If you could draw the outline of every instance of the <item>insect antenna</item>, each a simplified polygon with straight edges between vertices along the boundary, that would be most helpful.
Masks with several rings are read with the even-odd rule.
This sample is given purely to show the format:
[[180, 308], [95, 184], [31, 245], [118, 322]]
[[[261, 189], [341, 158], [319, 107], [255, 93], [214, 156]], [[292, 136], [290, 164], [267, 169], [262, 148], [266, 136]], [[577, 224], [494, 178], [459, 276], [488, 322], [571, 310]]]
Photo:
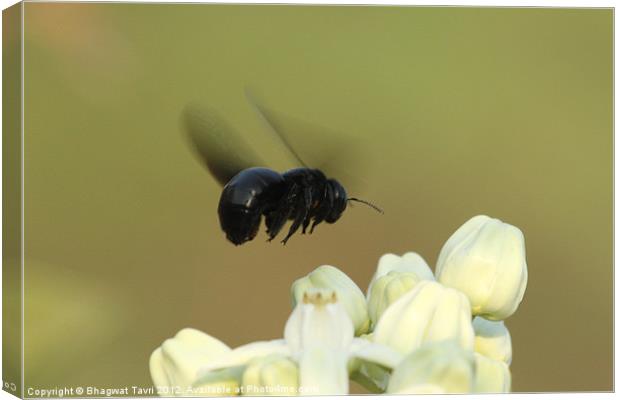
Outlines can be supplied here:
[[366, 205], [372, 208], [381, 214], [384, 214], [384, 211], [382, 209], [375, 205], [367, 201], [361, 199], [355, 198], [348, 198], [347, 201], [349, 201], [358, 202]]

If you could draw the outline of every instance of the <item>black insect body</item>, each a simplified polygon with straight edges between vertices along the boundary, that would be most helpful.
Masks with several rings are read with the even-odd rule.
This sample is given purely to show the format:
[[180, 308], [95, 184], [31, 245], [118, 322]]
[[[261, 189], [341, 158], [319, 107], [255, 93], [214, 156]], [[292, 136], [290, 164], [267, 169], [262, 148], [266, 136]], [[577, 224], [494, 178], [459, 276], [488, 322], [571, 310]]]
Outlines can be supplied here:
[[220, 199], [218, 210], [221, 227], [230, 241], [237, 245], [253, 239], [258, 231], [262, 219], [264, 215], [270, 242], [280, 232], [287, 220], [293, 220], [288, 233], [282, 241], [284, 243], [301, 227], [304, 234], [312, 222], [309, 233], [312, 233], [315, 227], [322, 222], [333, 223], [339, 219], [347, 205], [348, 199], [344, 187], [334, 179], [328, 179], [320, 170], [307, 168], [296, 168], [281, 174], [266, 168], [255, 167], [243, 170], [231, 179], [225, 186]]
[[264, 216], [269, 241], [273, 240], [288, 220], [292, 220], [292, 225], [282, 243], [286, 243], [293, 234], [301, 227], [302, 233], [312, 233], [315, 227], [322, 222], [333, 223], [339, 219], [350, 201], [363, 203], [382, 213], [379, 208], [361, 199], [349, 198], [343, 186], [334, 179], [328, 179], [321, 170], [306, 167], [283, 136], [275, 130], [273, 120], [269, 120], [263, 110], [254, 103], [257, 112], [303, 167], [292, 169], [281, 174], [268, 168], [258, 167], [265, 164], [216, 111], [206, 106], [190, 105], [184, 110], [184, 122], [190, 143], [200, 159], [215, 178], [224, 186], [218, 206], [218, 213], [221, 227], [229, 241], [237, 246], [253, 239], [256, 236]]

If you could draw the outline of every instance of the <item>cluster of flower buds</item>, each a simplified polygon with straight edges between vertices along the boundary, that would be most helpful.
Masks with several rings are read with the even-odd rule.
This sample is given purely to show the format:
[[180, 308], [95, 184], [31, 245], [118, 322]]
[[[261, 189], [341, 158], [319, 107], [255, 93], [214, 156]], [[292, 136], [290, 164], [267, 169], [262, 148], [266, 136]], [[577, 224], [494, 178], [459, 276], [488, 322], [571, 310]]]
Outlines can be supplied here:
[[185, 329], [163, 343], [150, 357], [151, 377], [162, 395], [212, 396], [217, 395], [335, 395], [348, 393], [350, 378], [376, 393], [412, 394], [421, 393], [499, 393], [510, 391], [511, 377], [509, 367], [512, 357], [511, 337], [503, 321], [514, 313], [523, 297], [527, 281], [524, 237], [518, 228], [487, 216], [476, 216], [468, 221], [451, 236], [441, 250], [434, 274], [422, 257], [415, 253], [401, 255], [387, 254], [382, 257], [365, 295], [346, 274], [333, 266], [322, 266], [294, 282], [291, 288], [293, 310], [285, 326], [282, 339], [252, 343], [233, 349], [207, 334], [191, 329]]

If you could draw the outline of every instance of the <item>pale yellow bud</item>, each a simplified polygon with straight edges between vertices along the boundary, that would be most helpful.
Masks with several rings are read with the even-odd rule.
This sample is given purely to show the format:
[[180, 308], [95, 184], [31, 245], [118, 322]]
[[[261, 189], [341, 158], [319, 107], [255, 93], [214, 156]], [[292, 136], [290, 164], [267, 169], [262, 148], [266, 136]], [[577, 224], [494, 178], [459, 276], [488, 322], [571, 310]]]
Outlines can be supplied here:
[[374, 328], [380, 317], [386, 309], [408, 291], [421, 281], [421, 278], [413, 272], [407, 272], [391, 271], [376, 280], [372, 286], [368, 298], [368, 312], [371, 323], [371, 328]]
[[471, 322], [470, 305], [465, 295], [456, 290], [445, 287], [434, 281], [422, 281], [387, 308], [379, 320], [373, 334], [373, 341], [389, 346], [403, 355], [407, 354], [428, 342], [436, 342], [454, 338], [464, 349], [473, 350], [474, 333]]
[[474, 347], [475, 345], [475, 351], [491, 359], [501, 361], [510, 365], [512, 358], [512, 353], [511, 338], [508, 330], [505, 326], [503, 321], [489, 321], [480, 317], [476, 317], [472, 322], [475, 334]]
[[298, 394], [299, 379], [298, 378], [298, 369], [295, 363], [287, 357], [280, 355], [272, 355], [253, 360], [246, 368], [243, 374], [241, 390], [243, 395], [256, 396], [294, 396]]
[[475, 352], [475, 376], [474, 391], [478, 393], [505, 393], [510, 392], [511, 380], [511, 376], [508, 365], [504, 362], [491, 359]]
[[463, 349], [456, 341], [429, 343], [411, 353], [394, 369], [387, 388], [387, 393], [394, 394], [462, 393], [468, 393], [472, 391], [474, 378], [473, 356], [471, 352]]
[[440, 252], [436, 269], [437, 280], [447, 286], [460, 290], [468, 296], [472, 307], [472, 313], [491, 320], [502, 320], [513, 314], [522, 300], [527, 282], [527, 270], [524, 239], [522, 232], [517, 228], [499, 220], [481, 215], [472, 218], [459, 228], [447, 241]]
[[[149, 363], [150, 373], [155, 386], [159, 389], [159, 394], [164, 396], [179, 395], [197, 395], [192, 393], [195, 388], [194, 382], [198, 376], [198, 372], [204, 364], [223, 354], [229, 352], [230, 348], [217, 339], [195, 329], [187, 328], [177, 333], [174, 338], [168, 339], [152, 353]], [[218, 381], [209, 383], [215, 388], [212, 395], [218, 394], [223, 391], [227, 394], [234, 394], [230, 389], [237, 386], [237, 382], [227, 376]], [[223, 390], [215, 390], [219, 387]]]
[[338, 269], [332, 266], [325, 265], [317, 268], [305, 277], [297, 279], [293, 284], [291, 288], [292, 302], [294, 307], [301, 301], [305, 292], [312, 289], [324, 289], [333, 291], [336, 293], [339, 303], [343, 306], [353, 323], [355, 335], [358, 336], [368, 331], [370, 323], [366, 306], [366, 300], [364, 295], [357, 285], [345, 274]]
[[422, 280], [434, 280], [434, 276], [426, 261], [418, 254], [414, 252], [408, 252], [400, 256], [390, 253], [383, 255], [379, 260], [377, 268], [369, 286], [368, 293], [370, 293], [373, 283], [383, 276], [393, 271], [414, 273]]

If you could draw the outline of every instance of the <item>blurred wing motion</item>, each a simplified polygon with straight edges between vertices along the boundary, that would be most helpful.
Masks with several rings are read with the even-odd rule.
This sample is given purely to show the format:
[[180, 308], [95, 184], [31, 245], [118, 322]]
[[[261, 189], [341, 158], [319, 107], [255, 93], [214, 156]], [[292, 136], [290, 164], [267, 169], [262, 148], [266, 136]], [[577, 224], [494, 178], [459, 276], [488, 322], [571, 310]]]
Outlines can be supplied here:
[[260, 159], [237, 131], [223, 119], [216, 110], [208, 106], [201, 104], [192, 103], [185, 107], [182, 114], [182, 124], [190, 145], [199, 159], [220, 184], [224, 185], [239, 172], [247, 168], [264, 165]]
[[[255, 90], [246, 88], [245, 92], [249, 103], [255, 110], [263, 121], [267, 129], [277, 136], [301, 166], [320, 169], [330, 177], [337, 179], [347, 187], [347, 191], [353, 192], [367, 186], [358, 177], [365, 176], [365, 172], [369, 166], [369, 155], [363, 155], [363, 150], [358, 140], [354, 136], [335, 131], [303, 120], [265, 106], [263, 102], [257, 99]], [[298, 152], [294, 149], [303, 149], [303, 152]], [[353, 172], [355, 176], [348, 173]]]

